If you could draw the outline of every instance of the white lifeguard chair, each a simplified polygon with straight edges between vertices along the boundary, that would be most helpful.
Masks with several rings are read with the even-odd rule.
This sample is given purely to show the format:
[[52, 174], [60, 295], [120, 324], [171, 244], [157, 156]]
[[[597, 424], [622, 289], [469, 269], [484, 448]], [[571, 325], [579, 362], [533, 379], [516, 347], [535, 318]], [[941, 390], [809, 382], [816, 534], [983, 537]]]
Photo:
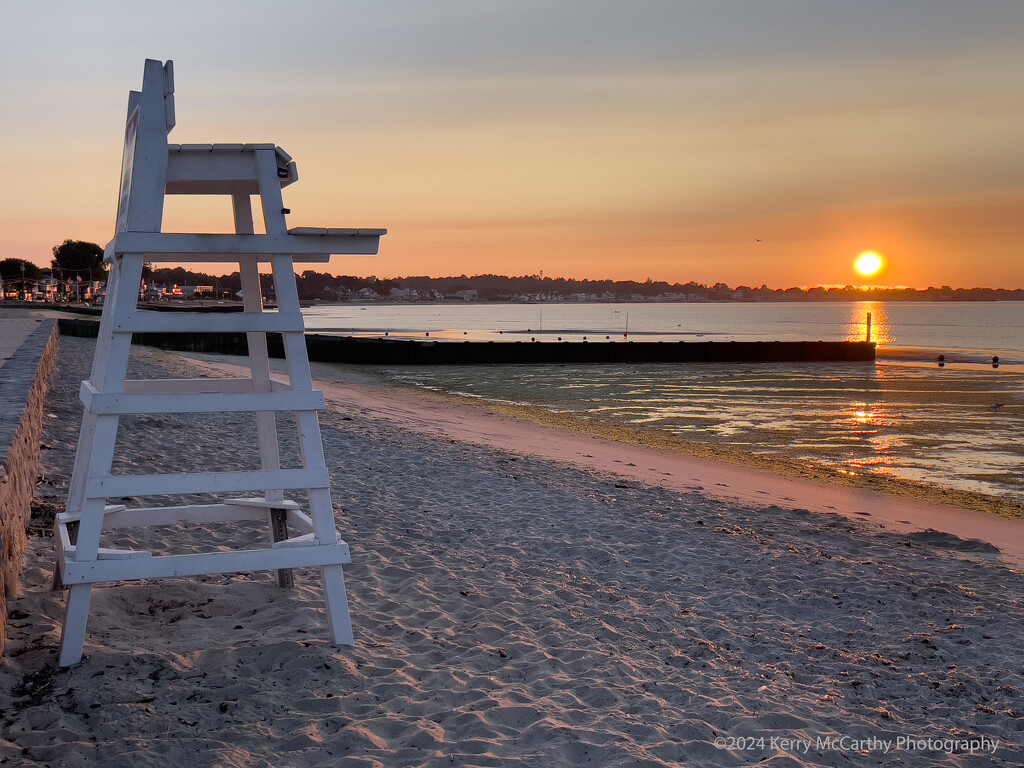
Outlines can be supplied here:
[[[146, 61], [142, 92], [130, 92], [116, 233], [104, 252], [110, 271], [91, 376], [79, 392], [85, 409], [66, 509], [57, 517], [55, 586], [69, 587], [58, 663], [65, 667], [81, 660], [93, 583], [275, 569], [281, 586], [290, 586], [292, 567], [317, 567], [321, 569], [331, 638], [337, 644], [353, 644], [342, 565], [351, 562], [348, 545], [338, 539], [316, 410], [325, 408], [324, 394], [313, 389], [293, 268], [293, 263], [324, 263], [334, 254], [375, 254], [385, 229], [287, 229], [281, 189], [299, 178], [292, 158], [273, 144], [168, 145], [166, 136], [174, 126], [172, 62]], [[119, 418], [127, 414], [254, 412], [260, 457], [260, 470], [200, 473], [112, 474]], [[251, 376], [244, 378], [125, 380], [133, 332], [205, 333], [246, 332]], [[243, 312], [230, 314], [144, 312], [136, 308], [144, 262], [238, 262], [242, 284]], [[266, 547], [233, 551], [154, 556], [151, 552], [100, 547], [102, 531], [129, 527], [264, 519], [270, 529]], [[161, 232], [165, 194], [231, 195], [235, 234], [178, 234]], [[107, 502], [121, 497], [178, 496], [193, 494], [239, 495], [214, 504], [131, 508]], [[295, 413], [302, 468], [282, 469], [276, 419], [277, 411]], [[270, 374], [266, 333], [281, 333], [286, 355], [286, 378]], [[278, 303], [277, 312], [263, 312], [258, 264], [270, 262]], [[254, 234], [251, 196], [260, 195], [266, 234]], [[305, 505], [287, 496], [304, 496]]]

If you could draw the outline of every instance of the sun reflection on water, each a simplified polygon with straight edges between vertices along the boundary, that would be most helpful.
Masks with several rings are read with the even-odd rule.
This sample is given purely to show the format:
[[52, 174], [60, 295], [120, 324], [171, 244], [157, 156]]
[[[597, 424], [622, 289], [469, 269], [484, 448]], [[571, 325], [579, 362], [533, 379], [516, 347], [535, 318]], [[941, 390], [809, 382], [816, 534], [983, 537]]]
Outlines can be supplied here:
[[[846, 323], [846, 341], [863, 341], [868, 340], [876, 342], [879, 346], [890, 345], [897, 341], [893, 328], [884, 303], [878, 302], [859, 302], [851, 305], [850, 314]], [[868, 319], [869, 313], [871, 318], [870, 339], [868, 339]]]
[[[519, 402], [561, 412], [663, 432], [688, 440], [722, 444], [759, 454], [778, 455], [841, 474], [885, 476], [934, 486], [980, 492], [1024, 502], [1024, 484], [1019, 471], [1024, 461], [1024, 377], [1014, 373], [967, 370], [934, 370], [902, 365], [821, 364], [765, 364], [751, 365], [543, 366], [496, 366], [402, 370], [393, 374], [408, 382], [505, 402]], [[871, 306], [873, 325], [883, 339], [892, 340], [884, 308], [864, 302], [850, 316], [849, 334], [863, 334], [865, 314]]]

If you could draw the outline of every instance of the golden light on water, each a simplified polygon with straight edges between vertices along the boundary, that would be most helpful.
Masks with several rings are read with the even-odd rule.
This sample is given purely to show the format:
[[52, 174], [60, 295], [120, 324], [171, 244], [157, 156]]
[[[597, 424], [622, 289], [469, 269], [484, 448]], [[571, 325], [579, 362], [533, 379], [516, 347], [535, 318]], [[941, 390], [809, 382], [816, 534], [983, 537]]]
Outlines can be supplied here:
[[878, 274], [882, 269], [884, 265], [884, 261], [881, 255], [873, 251], [864, 251], [854, 260], [854, 269], [861, 275], [867, 277], [872, 277]]
[[[880, 302], [859, 302], [851, 306], [850, 314], [846, 322], [846, 341], [862, 341], [869, 340], [875, 342], [880, 346], [893, 343], [896, 339], [884, 304]], [[868, 318], [869, 314], [871, 319], [870, 324], [870, 339], [868, 339]]]

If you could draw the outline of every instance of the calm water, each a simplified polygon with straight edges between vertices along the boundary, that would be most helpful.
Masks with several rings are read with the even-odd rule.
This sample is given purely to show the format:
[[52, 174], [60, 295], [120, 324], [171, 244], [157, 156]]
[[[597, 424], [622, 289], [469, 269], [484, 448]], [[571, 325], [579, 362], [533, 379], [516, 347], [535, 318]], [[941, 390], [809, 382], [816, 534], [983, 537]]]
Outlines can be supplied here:
[[[872, 313], [872, 338], [880, 343], [877, 364], [735, 364], [723, 365], [394, 367], [381, 372], [401, 384], [492, 400], [521, 403], [802, 460], [839, 472], [884, 474], [918, 482], [1010, 497], [1024, 503], [1024, 302], [979, 303], [687, 304], [384, 305], [319, 307], [304, 311], [309, 331], [416, 338], [465, 339], [622, 341], [624, 337], [636, 340], [825, 340], [864, 339], [867, 313]], [[999, 355], [999, 368], [991, 366], [992, 355]]]

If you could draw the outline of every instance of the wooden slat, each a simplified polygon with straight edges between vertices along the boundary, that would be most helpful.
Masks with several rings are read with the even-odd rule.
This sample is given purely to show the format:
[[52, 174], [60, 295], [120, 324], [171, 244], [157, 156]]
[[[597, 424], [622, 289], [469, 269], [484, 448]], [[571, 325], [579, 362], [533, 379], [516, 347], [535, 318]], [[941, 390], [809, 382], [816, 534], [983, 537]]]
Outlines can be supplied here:
[[56, 550], [59, 568], [63, 572], [67, 558], [67, 553], [72, 546], [66, 526], [58, 521], [58, 523], [55, 527]]
[[224, 313], [139, 311], [127, 313], [123, 318], [116, 319], [113, 332], [199, 333], [258, 332], [304, 332], [304, 323], [301, 313], [294, 312]]
[[169, 152], [193, 151], [205, 151], [209, 152], [228, 151], [245, 151], [249, 152], [257, 150], [273, 150], [278, 148], [272, 143], [248, 143], [244, 144], [169, 144], [168, 147]]
[[265, 509], [273, 509], [296, 510], [300, 507], [296, 502], [289, 500], [272, 500], [260, 497], [252, 497], [250, 498], [241, 498], [229, 499], [224, 502], [225, 505], [232, 506], [255, 507]]
[[[65, 511], [56, 515], [56, 523], [66, 525], [67, 523], [76, 521], [81, 519], [81, 515], [80, 511]], [[109, 515], [126, 510], [126, 505], [106, 505], [104, 509], [104, 520]]]
[[103, 530], [113, 530], [126, 528], [175, 525], [182, 522], [199, 523], [233, 521], [266, 520], [268, 511], [250, 507], [248, 508], [220, 504], [208, 505], [185, 505], [174, 507], [152, 507], [125, 509], [107, 515], [104, 519]]
[[312, 533], [314, 529], [312, 518], [300, 510], [288, 510], [287, 519], [289, 524], [298, 530], [304, 533]]
[[261, 471], [219, 472], [208, 473], [135, 475], [125, 476], [98, 475], [91, 478], [86, 484], [86, 497], [95, 499], [155, 495], [179, 495], [197, 493], [233, 493], [271, 489], [292, 490], [322, 488], [329, 488], [329, 476], [326, 468]]
[[295, 412], [322, 410], [326, 407], [323, 392], [307, 391], [220, 394], [202, 393], [198, 394], [186, 393], [152, 394], [97, 393], [89, 382], [83, 382], [80, 397], [88, 412], [100, 415], [119, 414], [181, 413], [258, 412]]
[[[98, 549], [98, 560], [134, 560], [152, 557], [152, 552], [143, 550], [134, 550], [110, 548], [101, 548]], [[74, 559], [76, 552], [76, 547], [72, 545], [65, 550], [65, 559]]]
[[[124, 382], [124, 392], [128, 394], [211, 393], [242, 393], [255, 391], [253, 380], [248, 378], [205, 378], [203, 379], [174, 379], [128, 380]], [[276, 392], [292, 391], [292, 387], [289, 382], [271, 378], [271, 391]]]
[[382, 236], [387, 234], [387, 229], [375, 229], [359, 228], [355, 229], [347, 228], [293, 228], [288, 230], [290, 235], [307, 237], [326, 236], [350, 236], [359, 235]]
[[68, 585], [87, 584], [105, 581], [136, 580], [149, 578], [178, 577], [222, 573], [242, 572], [348, 564], [352, 561], [347, 543], [334, 544], [209, 553], [176, 555], [127, 560], [99, 560], [79, 562], [69, 556], [64, 561], [63, 582]]
[[304, 535], [279, 540], [272, 543], [271, 548], [276, 549], [315, 546], [320, 544], [313, 533], [303, 534]]
[[146, 260], [155, 260], [160, 256], [173, 256], [195, 262], [201, 254], [204, 259], [216, 255], [230, 255], [269, 254], [301, 256], [323, 254], [376, 254], [379, 247], [379, 234], [323, 235], [312, 237], [288, 234], [188, 234], [127, 231], [117, 234], [105, 250], [105, 254], [145, 254]]
[[[159, 263], [173, 263], [180, 262], [186, 255], [192, 263], [221, 263], [234, 264], [238, 262], [239, 254], [227, 253], [192, 252], [188, 253], [158, 253], [146, 254], [146, 262]], [[305, 254], [293, 254], [293, 263], [298, 264], [311, 264], [326, 263], [330, 261], [332, 253], [307, 253]], [[270, 255], [260, 254], [254, 254], [260, 264], [271, 261]], [[366, 251], [365, 255], [373, 255], [375, 251]]]

